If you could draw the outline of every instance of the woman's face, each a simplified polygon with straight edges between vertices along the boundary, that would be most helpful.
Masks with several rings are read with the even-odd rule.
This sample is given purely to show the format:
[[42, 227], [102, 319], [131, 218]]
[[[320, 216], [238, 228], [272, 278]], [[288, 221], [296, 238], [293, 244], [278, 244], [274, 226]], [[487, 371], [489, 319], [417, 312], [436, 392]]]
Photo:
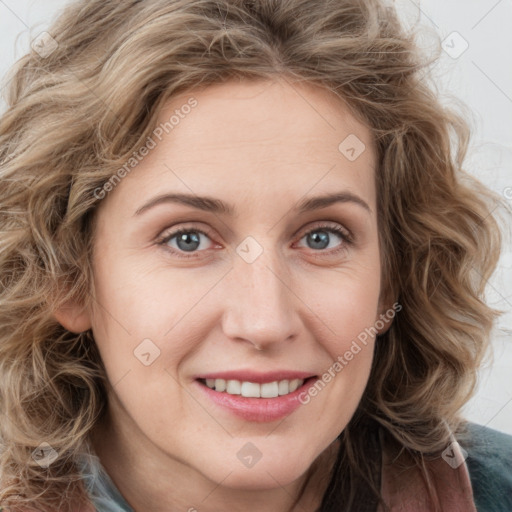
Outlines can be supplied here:
[[150, 457], [155, 469], [178, 464], [187, 472], [236, 489], [270, 489], [297, 480], [347, 425], [361, 398], [369, 376], [375, 338], [367, 332], [380, 319], [380, 264], [376, 213], [375, 158], [370, 132], [324, 90], [281, 82], [221, 84], [177, 97], [160, 113], [159, 123], [169, 123], [155, 132], [147, 146], [128, 167], [130, 171], [100, 202], [94, 241], [95, 302], [87, 314], [111, 384], [110, 417], [119, 439], [127, 439], [133, 453]]

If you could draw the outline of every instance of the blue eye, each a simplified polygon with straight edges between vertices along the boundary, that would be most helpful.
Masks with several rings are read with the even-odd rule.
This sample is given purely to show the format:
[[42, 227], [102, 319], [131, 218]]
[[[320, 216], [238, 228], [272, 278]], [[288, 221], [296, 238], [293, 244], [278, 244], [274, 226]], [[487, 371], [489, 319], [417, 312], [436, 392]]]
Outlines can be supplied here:
[[323, 250], [328, 248], [332, 237], [329, 235], [334, 233], [337, 237], [343, 240], [343, 247], [346, 243], [350, 243], [350, 236], [346, 230], [337, 226], [321, 226], [309, 231], [301, 238], [305, 238], [312, 244], [312, 248], [316, 250]]
[[[343, 250], [353, 243], [351, 235], [349, 231], [342, 227], [337, 225], [321, 225], [309, 230], [302, 236], [300, 240], [306, 239], [309, 248], [323, 256], [334, 255]], [[196, 257], [196, 254], [208, 249], [208, 243], [203, 240], [211, 240], [208, 232], [195, 228], [183, 228], [164, 235], [157, 242], [178, 257], [187, 258]], [[335, 247], [329, 247], [332, 241], [332, 233], [342, 241]]]
[[[201, 244], [201, 236], [208, 238], [208, 234], [203, 231], [196, 229], [181, 229], [166, 236], [161, 242], [176, 251], [191, 252], [197, 251]], [[176, 248], [172, 246], [171, 242], [175, 239]]]

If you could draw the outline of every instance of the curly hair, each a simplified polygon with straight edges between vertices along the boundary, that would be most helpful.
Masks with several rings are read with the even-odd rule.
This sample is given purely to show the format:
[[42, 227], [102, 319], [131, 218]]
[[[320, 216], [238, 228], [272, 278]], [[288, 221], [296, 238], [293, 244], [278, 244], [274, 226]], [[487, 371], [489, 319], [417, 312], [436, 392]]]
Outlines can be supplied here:
[[[489, 335], [498, 312], [484, 303], [485, 283], [496, 267], [502, 240], [495, 212], [501, 200], [463, 169], [470, 133], [469, 124], [460, 113], [442, 106], [428, 78], [428, 68], [439, 56], [428, 57], [418, 47], [413, 33], [404, 30], [393, 7], [377, 0], [80, 0], [67, 5], [49, 30], [51, 52], [32, 51], [16, 62], [6, 96], [7, 108], [0, 120], [0, 441], [0, 504], [15, 510], [67, 511], [90, 502], [79, 472], [79, 455], [90, 452], [89, 435], [107, 408], [107, 377], [91, 332], [71, 333], [57, 323], [53, 313], [73, 299], [87, 306], [93, 299], [91, 257], [97, 201], [96, 193], [155, 129], [158, 112], [169, 99], [187, 90], [233, 80], [267, 80], [281, 77], [291, 82], [308, 82], [334, 92], [358, 119], [372, 129], [378, 160], [376, 174], [383, 294], [404, 306], [387, 332], [379, 337], [368, 384], [356, 413], [341, 434], [339, 454], [322, 505], [321, 511], [359, 510], [357, 498], [362, 489], [382, 502], [367, 445], [378, 425], [390, 445], [413, 458], [427, 485], [434, 504], [436, 493], [425, 462], [446, 446], [450, 433], [464, 424], [459, 411], [474, 392], [477, 371], [489, 346]], [[59, 455], [48, 467], [42, 467], [32, 454], [46, 441]]]

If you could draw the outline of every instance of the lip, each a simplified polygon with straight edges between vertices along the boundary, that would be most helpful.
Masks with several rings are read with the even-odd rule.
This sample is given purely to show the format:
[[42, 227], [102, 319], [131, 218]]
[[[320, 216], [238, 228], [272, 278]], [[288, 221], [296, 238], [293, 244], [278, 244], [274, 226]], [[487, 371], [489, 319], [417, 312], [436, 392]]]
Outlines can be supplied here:
[[[246, 421], [262, 423], [280, 420], [294, 412], [301, 404], [298, 397], [318, 380], [310, 373], [285, 371], [281, 372], [262, 373], [246, 371], [234, 371], [208, 374], [202, 375], [193, 382], [205, 396], [217, 407]], [[225, 392], [216, 392], [199, 381], [206, 378], [244, 381], [258, 383], [262, 383], [299, 378], [305, 380], [301, 387], [291, 393], [273, 398], [249, 398], [238, 395], [232, 395]]]

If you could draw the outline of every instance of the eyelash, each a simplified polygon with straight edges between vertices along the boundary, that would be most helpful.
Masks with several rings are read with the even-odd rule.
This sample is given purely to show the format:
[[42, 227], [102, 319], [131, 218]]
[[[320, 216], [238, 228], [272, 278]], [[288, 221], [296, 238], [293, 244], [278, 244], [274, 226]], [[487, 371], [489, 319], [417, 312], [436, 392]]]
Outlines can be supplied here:
[[[180, 235], [193, 232], [202, 234], [212, 239], [209, 231], [193, 227], [184, 227], [170, 233], [165, 233], [155, 241], [160, 246], [181, 258], [188, 259], [197, 258], [196, 254], [203, 251], [195, 251], [188, 255], [184, 255], [183, 251], [179, 251], [167, 245], [170, 240]], [[353, 238], [350, 232], [346, 229], [339, 226], [327, 224], [321, 224], [303, 233], [300, 240], [310, 233], [317, 231], [325, 231], [339, 235], [343, 242], [338, 248], [330, 250], [330, 256], [334, 256], [343, 251], [347, 251], [347, 245], [350, 246], [354, 244]], [[325, 250], [313, 251], [320, 253], [325, 252]]]

